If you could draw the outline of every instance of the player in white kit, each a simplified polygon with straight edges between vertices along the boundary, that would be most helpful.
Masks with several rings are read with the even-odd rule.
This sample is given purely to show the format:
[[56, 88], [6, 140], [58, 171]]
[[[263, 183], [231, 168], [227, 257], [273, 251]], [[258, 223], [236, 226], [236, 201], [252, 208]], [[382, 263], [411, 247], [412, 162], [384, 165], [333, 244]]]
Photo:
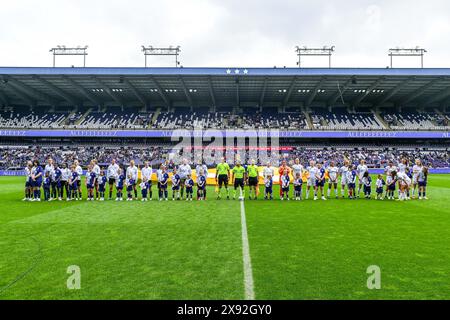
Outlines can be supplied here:
[[[80, 165], [78, 160], [75, 160], [74, 163], [75, 167], [75, 171], [77, 174], [76, 180], [77, 192], [78, 196], [74, 198], [77, 200], [82, 200], [82, 193], [81, 178], [83, 174], [83, 171]], [[75, 194], [76, 196], [76, 193]]]
[[399, 163], [398, 164], [398, 173], [405, 173], [406, 171], [407, 166], [408, 168], [408, 163], [407, 159], [403, 159], [405, 158], [401, 159]]
[[126, 172], [126, 176], [127, 178], [131, 177], [131, 181], [129, 178], [128, 180], [132, 182], [131, 185], [130, 185], [134, 193], [134, 197], [136, 201], [138, 198], [137, 192], [136, 185], [138, 178], [138, 169], [136, 165], [134, 160], [132, 160], [130, 161], [130, 165], [127, 169]]
[[[54, 177], [54, 173], [55, 169], [54, 162], [52, 158], [50, 158], [47, 160], [47, 164], [45, 165], [44, 172], [44, 176], [48, 173], [49, 175], [52, 187], [56, 187], [52, 178]], [[49, 200], [49, 201], [53, 201], [54, 199], [51, 193]]]
[[309, 176], [307, 182], [306, 199], [309, 199], [309, 195], [311, 187], [314, 191], [316, 187], [316, 176], [318, 172], [318, 170], [316, 166], [315, 161], [311, 160], [307, 169]]
[[304, 169], [300, 162], [300, 160], [301, 159], [297, 158], [294, 160], [294, 164], [292, 166], [292, 175], [294, 179], [294, 183], [297, 178], [299, 175], [300, 179], [302, 178]]
[[28, 160], [27, 165], [24, 170], [25, 170], [26, 181], [25, 182], [25, 198], [21, 201], [28, 201], [32, 199], [33, 190], [32, 183], [31, 174], [32, 176], [31, 170], [32, 172], [33, 165], [31, 161], [29, 161]]
[[115, 159], [112, 159], [110, 164], [107, 169], [107, 173], [106, 176], [108, 181], [109, 187], [109, 200], [112, 200], [113, 189], [116, 184], [116, 182], [119, 177], [119, 170], [120, 168]]
[[96, 200], [99, 201], [99, 185], [98, 180], [100, 176], [101, 170], [100, 166], [98, 165], [98, 161], [95, 159], [91, 160], [92, 170], [94, 172], [95, 176], [94, 184]]
[[397, 177], [399, 184], [399, 199], [397, 199], [401, 201], [408, 200], [407, 193], [412, 182], [412, 181], [405, 172], [399, 172], [397, 173]]
[[345, 159], [344, 162], [343, 166], [339, 169], [339, 174], [341, 177], [341, 195], [343, 199], [345, 195], [345, 190], [348, 184], [347, 177], [347, 173], [349, 169], [349, 160]]
[[72, 174], [70, 169], [68, 167], [66, 163], [62, 164], [61, 173], [61, 189], [60, 194], [62, 198], [65, 190], [66, 193], [66, 199], [69, 198], [70, 198], [69, 182], [70, 178]]
[[391, 159], [388, 163], [388, 166], [386, 166], [384, 171], [385, 171], [386, 176], [387, 176], [391, 175], [394, 171], [397, 172], [397, 168], [394, 164], [392, 160]]
[[417, 159], [412, 169], [412, 178], [413, 176], [412, 183], [413, 188], [412, 197], [415, 198], [416, 196], [416, 192], [418, 188], [418, 180], [419, 176], [423, 169], [423, 166], [420, 159]]
[[[151, 179], [153, 172], [152, 168], [150, 166], [148, 161], [147, 160], [144, 164], [144, 166], [141, 170], [142, 182], [144, 183], [145, 193], [146, 197], [148, 194], [150, 201], [154, 200], [152, 198], [152, 183]], [[142, 200], [145, 200], [146, 202], [147, 196], [146, 198]]]
[[[406, 174], [408, 169], [408, 161], [406, 158], [402, 158], [398, 163], [397, 167], [398, 169], [398, 173], [402, 174]], [[401, 187], [402, 179], [399, 178], [399, 194], [401, 191]], [[407, 190], [404, 191], [407, 192], [409, 195], [409, 186], [408, 186]], [[407, 195], [404, 200], [409, 200]], [[400, 199], [400, 196], [399, 197]]]
[[364, 184], [363, 181], [364, 173], [368, 171], [368, 168], [366, 164], [365, 165], [365, 160], [361, 160], [359, 165], [357, 166], [358, 184], [358, 191], [356, 197], [359, 198], [361, 190]]
[[269, 177], [273, 177], [274, 175], [274, 170], [271, 166], [271, 162], [269, 160], [266, 165], [263, 169], [263, 178], [265, 179]]
[[294, 178], [297, 177], [297, 174], [300, 174], [300, 178], [303, 174], [304, 167], [300, 164], [300, 159], [296, 158], [298, 159], [295, 159], [293, 166], [292, 164], [293, 176]]
[[190, 165], [188, 164], [188, 160], [183, 158], [181, 166], [180, 164], [178, 168], [178, 173], [180, 177], [180, 188], [181, 198], [183, 198], [184, 194], [185, 184], [187, 177], [191, 175], [192, 173], [192, 169]]
[[328, 186], [327, 197], [330, 198], [331, 190], [333, 186], [334, 189], [336, 200], [338, 197], [338, 190], [337, 188], [338, 184], [339, 168], [336, 166], [334, 161], [331, 161], [330, 164], [327, 169], [328, 177]]

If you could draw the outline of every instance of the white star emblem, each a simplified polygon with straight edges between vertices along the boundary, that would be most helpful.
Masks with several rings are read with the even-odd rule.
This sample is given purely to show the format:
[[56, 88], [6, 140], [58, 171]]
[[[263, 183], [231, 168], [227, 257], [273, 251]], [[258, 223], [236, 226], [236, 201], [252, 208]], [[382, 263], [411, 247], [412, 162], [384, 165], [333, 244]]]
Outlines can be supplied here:
[[235, 74], [239, 74], [240, 72], [239, 68], [238, 70], [237, 68], [235, 71]]
[[244, 71], [244, 74], [248, 74], [248, 70], [246, 68]]
[[231, 70], [229, 69], [225, 72], [228, 74], [232, 73], [231, 72]]

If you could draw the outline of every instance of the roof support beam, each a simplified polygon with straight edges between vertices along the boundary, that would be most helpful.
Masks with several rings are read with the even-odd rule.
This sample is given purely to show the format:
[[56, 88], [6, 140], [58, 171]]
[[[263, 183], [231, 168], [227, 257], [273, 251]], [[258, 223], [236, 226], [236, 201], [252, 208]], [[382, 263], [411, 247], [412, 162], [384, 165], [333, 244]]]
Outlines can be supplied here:
[[185, 95], [190, 107], [193, 108], [193, 102], [191, 97], [185, 84], [184, 80], [180, 77], [179, 76], [179, 80], [180, 82], [182, 87], [185, 94]]
[[295, 76], [291, 83], [286, 95], [283, 101], [283, 106], [286, 107], [289, 102], [291, 96], [296, 84], [297, 80], [299, 80]]
[[169, 99], [168, 98], [165, 94], [162, 88], [154, 77], [149, 78], [154, 82], [156, 89], [157, 87], [158, 93], [165, 103], [167, 108], [169, 108], [171, 104]]
[[3, 102], [4, 105], [9, 105], [9, 101], [7, 97], [4, 93], [4, 92], [0, 90], [0, 101]]
[[86, 89], [80, 85], [70, 78], [66, 77], [68, 76], [63, 76], [64, 79], [68, 82], [75, 88], [90, 101], [95, 105], [97, 106], [101, 106], [103, 103], [95, 97]]
[[326, 80], [326, 77], [322, 77], [313, 90], [308, 98], [305, 106], [308, 107], [311, 105], [315, 98], [318, 92], [318, 91], [323, 84]]
[[356, 107], [359, 104], [377, 87], [381, 84], [380, 83], [384, 81], [385, 79], [385, 77], [381, 77], [376, 81], [368, 88], [367, 88], [365, 92], [362, 93], [356, 98], [352, 102], [352, 106]]
[[446, 98], [448, 99], [444, 100], [440, 103], [440, 107], [444, 108], [448, 108], [450, 105], [450, 98]]
[[338, 85], [338, 89], [336, 92], [327, 102], [328, 106], [333, 106], [336, 102], [350, 85], [352, 83], [352, 79], [350, 79], [345, 82], [345, 83], [341, 88], [338, 81], [337, 87]]
[[117, 95], [112, 92], [112, 90], [99, 79], [97, 77], [93, 77], [94, 81], [98, 84], [97, 85], [104, 89], [107, 94], [116, 102], [123, 107], [124, 103]]
[[442, 80], [442, 78], [440, 77], [431, 81], [427, 84], [423, 86], [417, 90], [411, 95], [409, 95], [399, 103], [402, 105], [405, 105], [422, 95], [425, 91], [432, 87], [433, 85]]
[[81, 103], [75, 98], [69, 94], [68, 94], [48, 81], [39, 77], [40, 76], [34, 76], [33, 78], [37, 80], [43, 84], [48, 88], [54, 92], [56, 94], [66, 100], [70, 104], [74, 106], [79, 106]]
[[424, 102], [424, 106], [429, 105], [435, 102], [438, 102], [443, 100], [450, 96], [450, 87], [447, 87], [438, 94], [430, 98]]
[[13, 91], [14, 91], [15, 95], [17, 95], [21, 101], [22, 100], [27, 105], [33, 107], [37, 105], [37, 101], [32, 97], [21, 91], [20, 91], [15, 87], [11, 85], [9, 85], [9, 89]]
[[237, 78], [235, 79], [236, 89], [236, 101], [238, 108], [240, 105], [240, 93], [239, 78]]
[[136, 97], [145, 107], [147, 104], [147, 102], [145, 98], [139, 92], [130, 82], [128, 79], [123, 79], [123, 82]]
[[208, 83], [209, 91], [211, 99], [213, 106], [214, 107], [216, 107], [217, 106], [216, 101], [216, 99], [213, 86], [212, 81], [210, 75], [208, 78]]
[[45, 102], [52, 106], [56, 105], [57, 103], [56, 101], [46, 94], [43, 93], [21, 82], [10, 77], [6, 77], [5, 79], [7, 80], [9, 84], [17, 89], [17, 90], [22, 92], [26, 94], [34, 100], [40, 100]]
[[412, 81], [415, 80], [415, 77], [410, 77], [399, 84], [391, 90], [383, 97], [379, 100], [373, 104], [373, 107], [378, 107], [382, 105], [386, 102], [402, 89]]
[[266, 76], [264, 79], [264, 82], [260, 97], [259, 104], [260, 107], [263, 107], [264, 103], [265, 96], [267, 88], [268, 83], [268, 79]]
[[14, 94], [18, 96], [20, 100], [22, 100], [26, 104], [31, 107], [36, 106], [37, 104], [37, 102], [31, 97], [25, 93], [19, 90], [15, 87], [10, 84], [8, 79], [6, 76], [2, 76], [2, 81], [3, 79], [4, 86], [8, 86], [8, 88], [14, 92]]

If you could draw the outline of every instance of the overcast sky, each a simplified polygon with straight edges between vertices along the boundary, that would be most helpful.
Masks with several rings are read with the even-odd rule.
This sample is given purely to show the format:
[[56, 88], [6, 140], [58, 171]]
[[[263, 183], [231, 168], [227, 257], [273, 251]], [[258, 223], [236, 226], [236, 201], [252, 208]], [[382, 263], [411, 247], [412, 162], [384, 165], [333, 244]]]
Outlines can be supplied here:
[[[140, 47], [143, 43], [158, 46], [178, 45], [182, 46], [181, 61], [184, 67], [265, 67], [280, 66], [295, 67], [297, 59], [294, 50], [295, 45], [310, 46], [336, 45], [336, 51], [332, 61], [334, 67], [386, 67], [389, 62], [386, 51], [391, 47], [412, 47], [421, 46], [429, 50], [425, 60], [425, 67], [450, 67], [450, 0], [345, 0], [341, 1], [303, 0], [80, 0], [0, 0], [0, 19], [2, 27], [0, 33], [0, 66], [51, 66], [52, 60], [49, 48], [58, 45], [89, 45], [87, 66], [143, 66], [144, 60]], [[57, 62], [58, 66], [81, 65], [82, 59], [64, 57]], [[327, 66], [327, 59], [309, 58], [303, 62], [305, 66]], [[394, 60], [394, 66], [419, 66], [419, 59]], [[153, 66], [173, 66], [172, 60], [150, 60]]]

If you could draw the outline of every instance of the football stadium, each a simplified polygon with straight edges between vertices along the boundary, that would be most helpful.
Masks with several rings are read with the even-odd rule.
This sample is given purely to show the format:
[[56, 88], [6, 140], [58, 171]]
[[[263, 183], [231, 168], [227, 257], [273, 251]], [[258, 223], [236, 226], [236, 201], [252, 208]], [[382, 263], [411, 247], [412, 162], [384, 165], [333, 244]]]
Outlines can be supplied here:
[[[0, 68], [1, 128], [1, 256], [0, 298], [5, 299], [395, 299], [448, 299], [450, 209], [447, 205], [449, 189], [449, 127], [450, 69], [246, 68], [11, 68]], [[79, 289], [69, 290], [73, 270], [80, 272]], [[382, 278], [370, 285], [373, 269], [378, 270]]]
[[[153, 315], [159, 302], [163, 310], [182, 319], [221, 316], [249, 316], [275, 318], [276, 312], [290, 305], [298, 315], [305, 300], [337, 301], [354, 300], [450, 300], [450, 98], [450, 71], [448, 48], [450, 3], [443, 1], [358, 1], [332, 2], [321, 0], [180, 1], [55, 0], [3, 2], [0, 12], [4, 32], [0, 32], [0, 179], [0, 302], [13, 304], [15, 313], [25, 309], [23, 300], [62, 300], [75, 313], [74, 301], [110, 300], [101, 306], [103, 312], [121, 308], [130, 300], [144, 300], [145, 315]], [[313, 303], [315, 314], [329, 309]]]

